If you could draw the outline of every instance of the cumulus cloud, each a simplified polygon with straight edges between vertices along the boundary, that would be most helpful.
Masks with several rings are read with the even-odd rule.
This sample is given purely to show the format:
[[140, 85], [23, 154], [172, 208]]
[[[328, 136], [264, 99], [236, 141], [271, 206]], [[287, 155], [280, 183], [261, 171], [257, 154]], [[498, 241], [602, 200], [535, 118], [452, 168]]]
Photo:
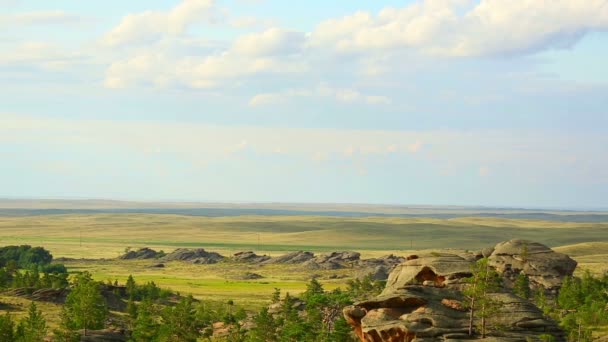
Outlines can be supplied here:
[[168, 12], [156, 11], [147, 11], [140, 13], [130, 14], [124, 17], [119, 24], [104, 36], [103, 40], [104, 44], [111, 46], [116, 46], [128, 44], [147, 42], [158, 39], [165, 34], [180, 34], [185, 32], [189, 27], [197, 22], [203, 22], [212, 23], [218, 21], [221, 16], [221, 12], [215, 7], [214, 0], [184, 0]]
[[451, 56], [478, 56], [524, 54], [551, 48], [565, 48], [575, 43], [589, 31], [608, 29], [608, 8], [606, 0], [558, 0], [552, 1], [524, 0], [518, 1], [484, 0], [477, 2], [469, 0], [426, 0], [399, 8], [386, 8], [376, 16], [363, 12], [321, 23], [311, 35], [311, 44], [335, 49], [339, 51], [362, 51], [372, 49], [413, 49], [426, 53]]
[[272, 28], [263, 32], [244, 35], [237, 39], [232, 49], [235, 53], [250, 56], [273, 55], [286, 55], [300, 52], [303, 47], [306, 40], [305, 35], [300, 32], [289, 31], [278, 28]]

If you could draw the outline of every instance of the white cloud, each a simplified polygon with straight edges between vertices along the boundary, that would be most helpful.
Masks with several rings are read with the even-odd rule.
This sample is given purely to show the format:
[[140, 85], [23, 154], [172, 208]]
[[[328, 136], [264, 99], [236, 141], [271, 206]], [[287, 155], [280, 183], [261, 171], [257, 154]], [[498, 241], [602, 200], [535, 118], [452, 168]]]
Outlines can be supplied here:
[[304, 45], [305, 41], [305, 35], [299, 32], [289, 31], [277, 28], [272, 28], [263, 32], [244, 35], [237, 39], [232, 49], [235, 53], [247, 56], [287, 55], [300, 52]]
[[337, 88], [331, 87], [325, 84], [321, 84], [312, 90], [302, 89], [292, 89], [280, 92], [258, 94], [251, 98], [249, 102], [249, 106], [258, 106], [279, 104], [287, 101], [291, 98], [304, 97], [322, 97], [334, 99], [335, 101], [348, 104], [359, 103], [364, 103], [370, 105], [387, 105], [391, 104], [391, 99], [385, 96], [373, 95], [366, 95], [357, 90], [348, 88]]
[[146, 11], [141, 13], [131, 14], [124, 17], [119, 24], [104, 36], [103, 43], [110, 46], [115, 46], [138, 43], [147, 42], [158, 39], [166, 34], [182, 34], [192, 25], [198, 22], [204, 22], [211, 23], [219, 21], [222, 15], [220, 11], [215, 6], [213, 0], [182, 0], [182, 2], [168, 12], [154, 11]]
[[311, 44], [341, 51], [359, 51], [383, 49], [414, 49], [421, 52], [441, 55], [464, 56], [525, 54], [545, 49], [570, 47], [589, 31], [608, 29], [608, 8], [606, 0], [559, 0], [549, 1], [527, 0], [514, 1], [492, 0], [483, 0], [478, 3], [468, 0], [429, 0], [415, 3], [402, 8], [387, 8], [374, 17], [367, 13], [359, 13], [339, 19], [334, 19], [321, 23], [312, 34]]

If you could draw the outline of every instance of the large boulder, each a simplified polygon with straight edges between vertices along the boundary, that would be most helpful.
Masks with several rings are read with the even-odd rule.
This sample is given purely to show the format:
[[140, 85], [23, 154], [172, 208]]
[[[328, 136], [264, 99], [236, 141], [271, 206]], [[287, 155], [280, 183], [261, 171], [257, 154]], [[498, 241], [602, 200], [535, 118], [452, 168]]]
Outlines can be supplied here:
[[156, 251], [146, 247], [133, 251], [129, 251], [119, 257], [119, 259], [126, 260], [133, 260], [152, 259], [156, 258], [159, 256], [159, 252]]
[[[375, 299], [358, 303], [343, 310], [345, 318], [354, 328], [355, 332], [362, 342], [431, 341], [457, 341], [469, 339], [468, 333], [469, 315], [465, 307], [466, 298], [456, 289], [411, 285], [400, 290], [398, 294], [381, 295]], [[555, 337], [557, 342], [565, 341], [564, 335], [554, 322], [544, 318], [542, 312], [528, 301], [511, 294], [497, 292], [492, 298], [500, 303], [498, 311], [488, 319], [488, 326], [500, 326], [502, 329], [492, 329], [488, 334], [488, 341], [515, 341], [538, 340], [542, 334], [549, 334]]]
[[245, 252], [239, 252], [234, 254], [232, 258], [232, 260], [238, 262], [257, 263], [261, 263], [267, 261], [271, 259], [271, 257], [266, 255], [258, 255], [255, 253], [251, 251], [247, 251]]
[[532, 287], [541, 287], [547, 290], [554, 292], [561, 287], [564, 278], [572, 275], [578, 263], [565, 254], [558, 253], [543, 244], [524, 240], [515, 239], [508, 241], [498, 243], [489, 257], [489, 265], [495, 268], [505, 279], [508, 283], [512, 283], [521, 272], [525, 273], [529, 277]]
[[292, 252], [287, 254], [272, 258], [264, 262], [268, 264], [301, 264], [305, 262], [314, 258], [314, 253], [306, 251], [298, 251]]
[[463, 279], [471, 276], [471, 267], [473, 262], [455, 254], [443, 253], [430, 253], [411, 257], [410, 259], [395, 267], [390, 274], [385, 288], [383, 294], [397, 293], [406, 286], [413, 285], [431, 284], [438, 287], [449, 286], [459, 286], [463, 283]]
[[215, 252], [208, 252], [202, 248], [196, 249], [192, 249], [180, 248], [167, 255], [159, 260], [166, 261], [188, 261], [197, 264], [214, 264], [221, 261], [225, 259], [225, 257]]
[[[478, 254], [428, 253], [409, 256], [406, 261], [396, 266], [389, 275], [385, 290], [377, 297], [345, 308], [343, 312], [347, 322], [351, 324], [362, 342], [431, 341], [462, 341], [472, 339], [468, 335], [469, 315], [467, 308], [467, 298], [461, 293], [466, 284], [466, 278], [472, 277], [472, 267], [476, 261], [484, 256], [489, 257], [492, 266], [508, 280], [522, 270], [527, 273], [532, 281], [548, 288], [559, 286], [564, 276], [571, 275], [575, 265], [567, 256], [559, 254], [540, 244], [514, 240], [501, 243]], [[566, 341], [563, 333], [554, 321], [545, 318], [541, 310], [528, 301], [504, 290], [494, 293], [489, 296], [497, 303], [495, 311], [488, 319], [487, 326], [490, 327], [486, 341], [506, 342], [513, 341], [539, 340], [542, 334], [548, 334], [554, 337], [556, 342]]]
[[305, 262], [303, 265], [308, 268], [313, 269], [322, 269], [331, 270], [354, 266], [360, 261], [360, 253], [351, 251], [344, 251], [340, 252], [334, 252], [327, 254], [318, 256]]

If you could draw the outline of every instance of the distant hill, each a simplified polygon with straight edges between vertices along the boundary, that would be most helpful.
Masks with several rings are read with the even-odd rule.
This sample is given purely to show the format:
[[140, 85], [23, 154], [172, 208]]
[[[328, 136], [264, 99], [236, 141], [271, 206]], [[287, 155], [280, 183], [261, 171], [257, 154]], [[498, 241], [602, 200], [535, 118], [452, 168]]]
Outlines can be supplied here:
[[430, 218], [447, 219], [465, 217], [495, 217], [499, 218], [591, 223], [608, 222], [608, 212], [596, 211], [546, 210], [515, 208], [469, 207], [459, 206], [412, 206], [390, 205], [344, 204], [312, 204], [282, 203], [218, 203], [174, 202], [135, 202], [104, 200], [60, 200], [54, 199], [44, 200], [8, 199], [0, 199], [0, 216], [28, 216], [74, 214], [162, 214], [212, 217], [253, 215], [272, 216], [324, 216], [347, 217], [391, 217], [414, 218], [425, 217]]

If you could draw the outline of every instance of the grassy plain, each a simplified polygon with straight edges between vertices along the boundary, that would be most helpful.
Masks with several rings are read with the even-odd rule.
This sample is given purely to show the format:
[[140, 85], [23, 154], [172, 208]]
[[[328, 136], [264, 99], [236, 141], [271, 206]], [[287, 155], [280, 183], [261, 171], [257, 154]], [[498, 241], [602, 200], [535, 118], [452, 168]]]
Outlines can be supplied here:
[[[313, 273], [317, 273], [327, 289], [345, 285], [347, 279], [353, 276], [353, 270], [313, 271], [296, 266], [279, 265], [255, 266], [227, 262], [214, 265], [195, 265], [177, 262], [167, 263], [165, 268], [151, 268], [152, 261], [119, 261], [114, 259], [128, 248], [149, 247], [167, 252], [180, 247], [200, 247], [226, 255], [245, 250], [252, 250], [259, 254], [276, 255], [295, 250], [307, 250], [319, 253], [336, 250], [357, 250], [366, 258], [390, 254], [407, 255], [417, 250], [440, 249], [476, 250], [511, 238], [522, 238], [541, 242], [552, 247], [561, 246], [558, 250], [572, 255], [584, 266], [600, 273], [608, 262], [608, 223], [582, 223], [482, 217], [442, 219], [431, 218], [292, 216], [246, 216], [212, 217], [160, 214], [76, 214], [70, 215], [26, 216], [0, 216], [0, 245], [27, 244], [46, 247], [57, 257], [76, 258], [65, 263], [71, 271], [90, 271], [96, 279], [123, 281], [132, 273], [139, 282], [152, 281], [163, 287], [169, 287], [184, 294], [191, 293], [197, 298], [224, 301], [229, 299], [248, 307], [258, 307], [266, 303], [275, 287], [293, 293], [302, 291]], [[238, 280], [238, 275], [251, 271], [265, 277], [258, 280]]]

